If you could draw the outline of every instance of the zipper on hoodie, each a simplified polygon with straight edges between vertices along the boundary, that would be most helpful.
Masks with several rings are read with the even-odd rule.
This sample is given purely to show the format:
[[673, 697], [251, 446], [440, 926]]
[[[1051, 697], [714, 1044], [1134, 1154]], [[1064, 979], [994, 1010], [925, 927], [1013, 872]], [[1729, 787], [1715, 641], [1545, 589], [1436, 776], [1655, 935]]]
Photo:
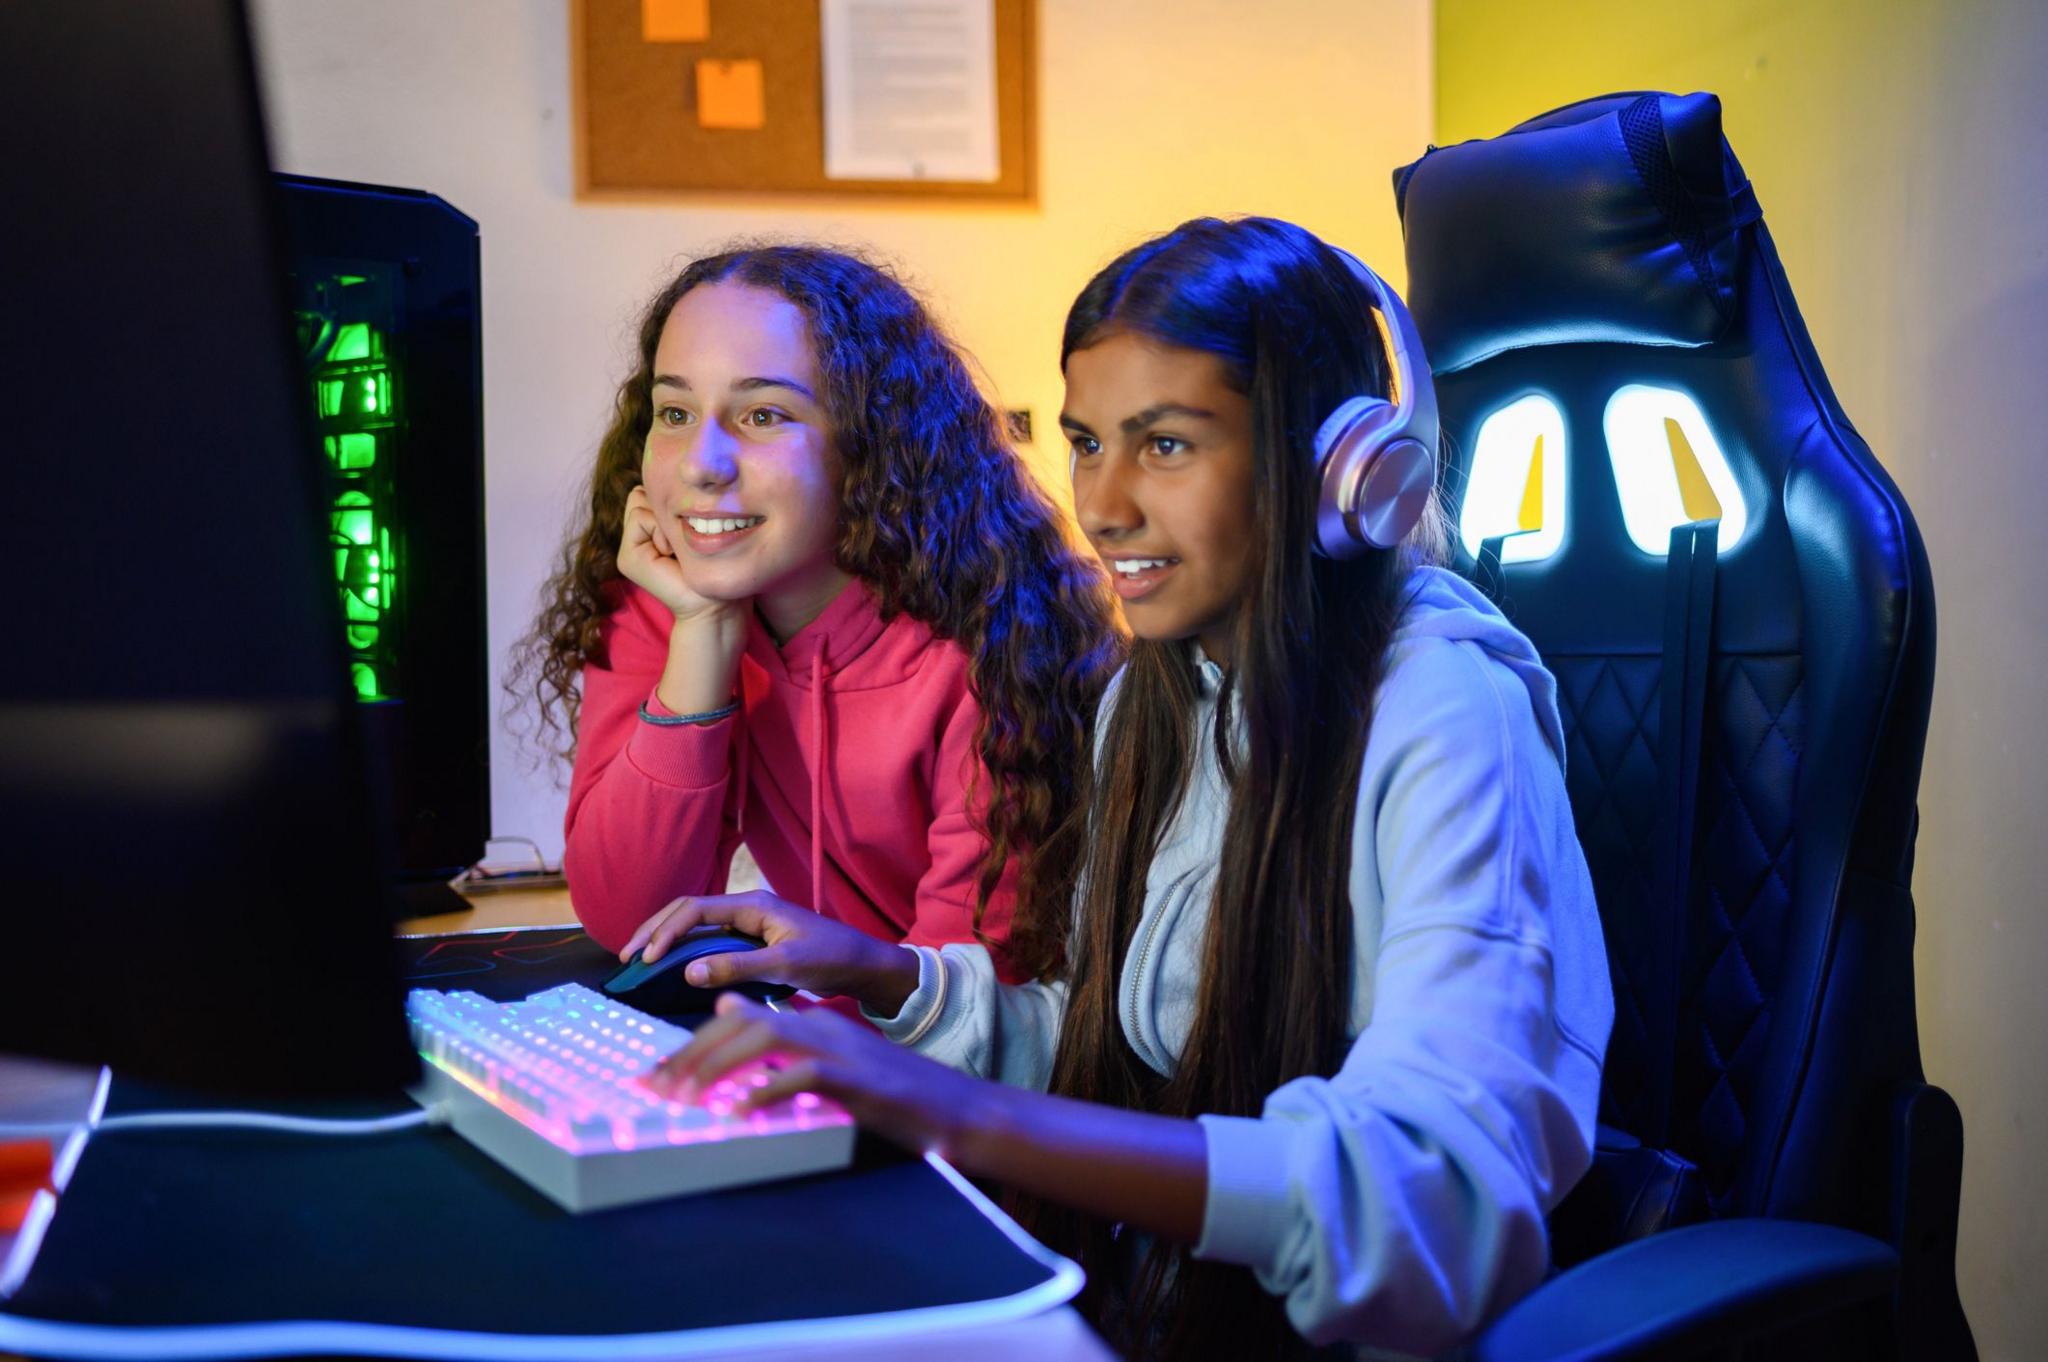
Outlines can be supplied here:
[[[1144, 925], [1137, 944], [1137, 953], [1127, 969], [1129, 983], [1124, 1010], [1124, 1023], [1130, 1044], [1160, 1073], [1171, 1073], [1176, 1058], [1152, 1051], [1141, 1034], [1138, 1005], [1140, 986], [1159, 928], [1188, 897], [1190, 883], [1201, 881], [1204, 865], [1199, 858], [1168, 882], [1158, 896], [1158, 909]], [[1192, 789], [1183, 793], [1182, 803], [1154, 855], [1154, 862], [1193, 838], [1206, 836], [1211, 830], [1208, 819], [1192, 818], [1188, 801], [1202, 799], [1207, 790]], [[1198, 664], [1210, 686], [1221, 685], [1221, 668], [1206, 658]], [[1199, 786], [1207, 780], [1207, 764], [1212, 758], [1200, 752], [1191, 779]], [[1206, 694], [1203, 699], [1204, 713], [1213, 714], [1206, 707], [1213, 703]], [[1198, 725], [1198, 735], [1207, 724]]]
[[[1183, 872], [1170, 883], [1160, 897], [1157, 911], [1153, 913], [1139, 939], [1138, 952], [1128, 971], [1129, 982], [1125, 1002], [1127, 1036], [1133, 1046], [1143, 1052], [1150, 1049], [1140, 1030], [1138, 1007], [1139, 988], [1154, 941], [1161, 926], [1172, 914], [1168, 911], [1184, 896], [1188, 882], [1198, 874], [1199, 866]], [[1170, 1071], [1172, 1064], [1168, 1057], [1154, 1053], [1145, 1055], [1147, 1062], [1162, 1073]], [[1169, 1060], [1163, 1067], [1156, 1060]]]

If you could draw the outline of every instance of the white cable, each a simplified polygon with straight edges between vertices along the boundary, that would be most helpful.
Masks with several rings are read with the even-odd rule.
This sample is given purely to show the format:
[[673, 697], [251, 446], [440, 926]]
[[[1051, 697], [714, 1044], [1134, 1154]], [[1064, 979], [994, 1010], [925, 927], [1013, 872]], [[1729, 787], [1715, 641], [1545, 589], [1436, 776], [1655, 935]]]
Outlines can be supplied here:
[[[296, 1117], [259, 1112], [155, 1112], [103, 1118], [94, 1129], [101, 1132], [140, 1129], [251, 1128], [312, 1135], [337, 1136], [371, 1135], [429, 1125], [446, 1124], [446, 1111], [438, 1104], [433, 1108], [380, 1118], [326, 1119]], [[24, 1124], [0, 1123], [0, 1139], [65, 1136], [81, 1128], [84, 1122]]]
[[438, 1107], [381, 1118], [351, 1119], [328, 1119], [293, 1117], [260, 1112], [178, 1112], [146, 1113], [113, 1117], [100, 1121], [99, 1131], [162, 1128], [248, 1128], [327, 1136], [371, 1135], [443, 1122], [446, 1116]]

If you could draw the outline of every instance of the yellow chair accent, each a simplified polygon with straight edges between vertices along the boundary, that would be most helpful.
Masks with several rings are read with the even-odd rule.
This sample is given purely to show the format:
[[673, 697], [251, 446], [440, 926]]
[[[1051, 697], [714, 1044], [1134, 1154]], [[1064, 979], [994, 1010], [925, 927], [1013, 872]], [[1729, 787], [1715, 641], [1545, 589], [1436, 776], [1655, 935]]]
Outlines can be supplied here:
[[1721, 519], [1722, 505], [1710, 486], [1698, 460], [1678, 421], [1667, 416], [1664, 425], [1683, 507], [1689, 522]]
[[1541, 530], [1543, 523], [1543, 436], [1539, 433], [1535, 439], [1529, 470], [1517, 517], [1517, 531], [1522, 532]]

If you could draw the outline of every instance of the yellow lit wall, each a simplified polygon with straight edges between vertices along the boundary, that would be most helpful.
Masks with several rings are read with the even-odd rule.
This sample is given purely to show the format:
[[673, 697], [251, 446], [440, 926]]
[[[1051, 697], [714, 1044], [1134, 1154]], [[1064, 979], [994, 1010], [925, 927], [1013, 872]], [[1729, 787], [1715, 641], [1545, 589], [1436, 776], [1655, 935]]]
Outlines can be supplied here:
[[[1419, 154], [1429, 137], [1429, 0], [1040, 0], [1039, 197], [1032, 207], [977, 207], [728, 195], [629, 205], [578, 203], [572, 194], [567, 16], [561, 0], [351, 0], [346, 5], [254, 0], [258, 47], [277, 164], [287, 171], [432, 189], [479, 221], [482, 229], [489, 624], [495, 671], [527, 622], [628, 354], [632, 315], [681, 259], [736, 236], [765, 234], [863, 245], [892, 261], [937, 307], [1006, 405], [1031, 409], [1037, 432], [1033, 463], [1055, 489], [1065, 484], [1065, 453], [1057, 438], [1059, 329], [1067, 305], [1089, 275], [1123, 247], [1198, 213], [1265, 213], [1297, 220], [1401, 277], [1399, 232], [1389, 189], [1391, 168]], [[499, 727], [492, 754], [494, 826], [559, 852], [563, 796], [550, 772], [534, 770]]]
[[2048, 356], [2048, 5], [1976, 0], [1708, 0], [1671, 7], [1607, 0], [1538, 5], [1516, 0], [1437, 0], [1437, 143], [1492, 135], [1533, 114], [1590, 94], [1629, 89], [1710, 90], [1722, 96], [1727, 134], [1751, 176], [1822, 360], [1849, 416], [1900, 484], [1926, 537], [1939, 603], [1939, 666], [1922, 791], [1918, 869], [1918, 1008], [1927, 1072], [1961, 1102], [1967, 1143], [1959, 1273], [1964, 1301], [1986, 1362], [2048, 1358], [2048, 1180], [2042, 1135], [2047, 1134], [2048, 916], [2038, 855], [2048, 840], [2048, 597], [2044, 584], [2048, 492], [2039, 412]]

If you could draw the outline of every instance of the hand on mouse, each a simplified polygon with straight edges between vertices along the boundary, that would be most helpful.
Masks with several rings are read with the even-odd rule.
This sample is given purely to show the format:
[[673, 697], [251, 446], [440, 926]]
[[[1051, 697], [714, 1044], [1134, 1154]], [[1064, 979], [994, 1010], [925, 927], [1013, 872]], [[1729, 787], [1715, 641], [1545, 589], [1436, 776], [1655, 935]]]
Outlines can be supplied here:
[[628, 961], [637, 950], [648, 964], [660, 959], [684, 933], [704, 924], [729, 926], [764, 940], [762, 949], [727, 952], [689, 963], [684, 978], [695, 987], [717, 989], [749, 980], [792, 985], [822, 995], [850, 995], [877, 1013], [894, 1014], [917, 985], [918, 969], [916, 955], [763, 891], [731, 895], [678, 898], [639, 926], [619, 955]]

